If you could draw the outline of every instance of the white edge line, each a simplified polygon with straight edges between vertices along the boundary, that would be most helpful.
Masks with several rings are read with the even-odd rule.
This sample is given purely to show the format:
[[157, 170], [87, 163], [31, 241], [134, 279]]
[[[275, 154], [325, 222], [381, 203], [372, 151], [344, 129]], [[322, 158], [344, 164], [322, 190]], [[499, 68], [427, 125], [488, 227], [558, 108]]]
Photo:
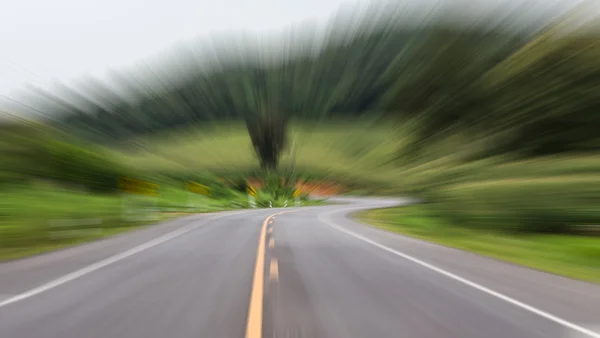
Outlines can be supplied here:
[[185, 226], [137, 246], [118, 254], [109, 257], [80, 269], [74, 271], [56, 279], [50, 281], [41, 285], [0, 302], [0, 308], [34, 296], [86, 275], [107, 266], [146, 250], [187, 233], [205, 225], [214, 220], [224, 217], [241, 213], [237, 212], [218, 216], [213, 218], [207, 219], [202, 222]]
[[[381, 244], [361, 235], [346, 229], [334, 223], [328, 219], [324, 219], [322, 214], [317, 218], [333, 228], [339, 231], [368, 243], [379, 248], [443, 275], [507, 302], [556, 323], [593, 338], [600, 338], [600, 334], [546, 312], [490, 289], [486, 287], [471, 281], [409, 255], [393, 249]], [[327, 214], [340, 213], [345, 211], [356, 210], [354, 209], [346, 209], [340, 211], [325, 213]]]

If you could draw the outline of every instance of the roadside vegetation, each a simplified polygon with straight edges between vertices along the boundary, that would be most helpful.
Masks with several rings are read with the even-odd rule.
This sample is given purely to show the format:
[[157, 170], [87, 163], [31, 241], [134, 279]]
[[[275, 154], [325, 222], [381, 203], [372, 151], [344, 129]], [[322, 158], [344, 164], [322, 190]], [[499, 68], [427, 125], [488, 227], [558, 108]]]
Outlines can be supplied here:
[[[3, 156], [0, 165], [0, 260], [15, 259], [49, 251], [116, 234], [183, 215], [189, 214], [246, 208], [250, 208], [245, 176], [240, 173], [220, 178], [204, 169], [187, 168], [184, 172], [178, 168], [166, 169], [157, 162], [155, 166], [134, 166], [120, 157], [118, 152], [100, 147], [46, 126], [23, 121], [13, 121], [1, 123], [0, 144]], [[286, 205], [293, 206], [295, 187], [281, 184], [281, 175], [274, 174], [258, 192], [255, 201], [257, 207], [280, 207]], [[148, 196], [125, 191], [119, 187], [119, 181], [125, 177], [133, 178], [158, 185], [156, 193]], [[185, 186], [190, 180], [210, 188], [210, 196], [192, 193]], [[320, 205], [320, 200], [308, 200], [304, 192], [298, 197], [302, 205]]]
[[447, 246], [469, 251], [479, 254], [564, 276], [600, 284], [600, 239], [596, 236], [585, 236], [576, 233], [559, 235], [553, 234], [506, 232], [499, 232], [492, 229], [486, 229], [483, 221], [478, 228], [465, 226], [437, 213], [426, 205], [417, 205], [398, 208], [391, 208], [366, 211], [358, 215], [359, 220], [385, 230], [402, 234]]
[[[464, 8], [440, 7], [419, 19], [401, 8], [371, 6], [352, 20], [358, 23], [350, 31], [344, 20], [332, 20], [325, 36], [291, 34], [285, 46], [298, 46], [294, 53], [273, 55], [273, 62], [249, 62], [263, 56], [260, 48], [223, 43], [230, 48], [198, 51], [195, 44], [169, 62], [150, 64], [153, 72], [132, 71], [114, 75], [105, 82], [93, 79], [79, 89], [64, 85], [55, 91], [36, 88], [29, 93], [30, 104], [46, 114], [30, 129], [7, 125], [1, 134], [3, 151], [10, 154], [0, 165], [4, 205], [0, 211], [0, 231], [10, 232], [10, 238], [36, 238], [42, 223], [27, 220], [26, 207], [30, 189], [53, 189], [58, 197], [68, 190], [97, 207], [83, 207], [40, 192], [43, 202], [31, 197], [31, 206], [57, 202], [72, 211], [54, 215], [62, 207], [51, 207], [43, 217], [64, 217], [69, 213], [118, 214], [118, 177], [126, 176], [157, 183], [163, 191], [155, 203], [164, 209], [187, 209], [185, 183], [191, 180], [210, 187], [214, 193], [199, 210], [247, 207], [246, 180], [261, 182], [254, 203], [260, 206], [288, 204], [299, 182], [312, 181], [337, 187], [336, 192], [416, 197], [424, 202], [416, 208], [368, 213], [373, 221], [394, 224], [394, 229], [411, 234], [427, 231], [430, 240], [462, 244], [464, 248], [563, 274], [596, 281], [599, 260], [600, 186], [600, 35], [597, 20], [590, 20], [584, 4], [563, 15], [530, 18], [511, 5], [469, 18]], [[402, 224], [414, 222], [410, 210], [424, 211], [427, 221], [416, 221], [414, 228]], [[490, 239], [496, 238], [509, 249], [501, 250]], [[5, 246], [19, 241], [7, 238]], [[437, 230], [428, 231], [430, 222]]]
[[357, 216], [363, 221], [386, 230], [411, 236], [573, 278], [600, 283], [600, 154], [593, 152], [573, 152], [524, 158], [513, 153], [496, 156], [482, 157], [476, 156], [485, 146], [471, 141], [457, 133], [436, 143], [430, 144], [418, 158], [399, 166], [396, 179], [389, 189], [393, 194], [418, 197], [422, 202], [413, 206], [366, 211]]

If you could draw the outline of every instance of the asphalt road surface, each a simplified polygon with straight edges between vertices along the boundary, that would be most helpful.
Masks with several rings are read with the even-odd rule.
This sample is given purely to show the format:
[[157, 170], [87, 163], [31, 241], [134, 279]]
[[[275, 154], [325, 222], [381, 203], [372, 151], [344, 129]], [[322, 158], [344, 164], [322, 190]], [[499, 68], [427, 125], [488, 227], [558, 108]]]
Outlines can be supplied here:
[[336, 200], [345, 204], [318, 207], [247, 210], [190, 216], [112, 238], [32, 258], [0, 264], [0, 338], [224, 338], [233, 337], [440, 338], [600, 337], [600, 287], [516, 266], [468, 253], [389, 233], [360, 224], [349, 217], [350, 213], [360, 209], [389, 206], [408, 202], [399, 200], [345, 198]]

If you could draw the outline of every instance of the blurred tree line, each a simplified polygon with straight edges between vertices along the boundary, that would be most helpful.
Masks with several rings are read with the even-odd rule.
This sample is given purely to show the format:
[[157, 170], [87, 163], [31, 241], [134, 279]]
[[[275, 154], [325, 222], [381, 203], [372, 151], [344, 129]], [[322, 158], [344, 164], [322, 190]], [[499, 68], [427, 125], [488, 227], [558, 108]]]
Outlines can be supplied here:
[[150, 67], [143, 72], [114, 74], [112, 84], [93, 80], [78, 88], [63, 87], [60, 94], [33, 88], [34, 97], [55, 120], [55, 125], [91, 140], [106, 142], [125, 140], [134, 136], [215, 120], [244, 119], [262, 167], [275, 168], [284, 145], [286, 126], [290, 119], [353, 118], [364, 114], [415, 122], [411, 150], [415, 155], [449, 133], [462, 132], [476, 139], [493, 136], [481, 156], [511, 153], [521, 157], [595, 150], [600, 144], [600, 113], [600, 40], [594, 26], [589, 24], [574, 28], [572, 21], [556, 21], [549, 25], [533, 24], [529, 27], [516, 29], [508, 20], [465, 25], [442, 20], [425, 25], [403, 25], [388, 20], [375, 25], [371, 19], [349, 30], [348, 25], [334, 22], [329, 33], [320, 44], [316, 38], [281, 43], [279, 56], [269, 56], [259, 44], [253, 47], [217, 46], [205, 53], [180, 48], [174, 61]]
[[11, 185], [30, 182], [32, 180], [43, 180], [51, 182], [61, 182], [73, 189], [97, 192], [113, 192], [117, 186], [118, 179], [124, 175], [130, 174], [130, 170], [123, 166], [115, 160], [104, 150], [94, 145], [68, 135], [46, 125], [28, 121], [6, 121], [0, 124], [0, 149], [2, 156], [0, 163], [0, 187], [5, 188]]

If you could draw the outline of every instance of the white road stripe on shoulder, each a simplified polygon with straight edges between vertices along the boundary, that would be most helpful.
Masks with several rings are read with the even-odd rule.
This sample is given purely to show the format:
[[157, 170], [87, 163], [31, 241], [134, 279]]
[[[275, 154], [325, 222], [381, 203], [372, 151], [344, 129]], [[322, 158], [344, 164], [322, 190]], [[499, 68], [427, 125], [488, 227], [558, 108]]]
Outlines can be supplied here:
[[588, 337], [596, 338], [600, 338], [600, 333], [591, 330], [563, 319], [527, 304], [488, 288], [484, 286], [466, 279], [436, 266], [381, 244], [366, 237], [346, 229], [323, 217], [325, 215], [343, 212], [356, 209], [344, 209], [319, 215], [318, 219], [333, 228], [348, 235], [367, 243], [426, 268], [427, 268], [452, 279], [481, 291], [530, 312], [575, 331]]
[[98, 270], [141, 252], [173, 239], [203, 226], [215, 220], [228, 216], [239, 214], [239, 212], [222, 215], [194, 223], [173, 231], [149, 241], [118, 254], [109, 257], [103, 260], [97, 262], [53, 280], [22, 293], [0, 301], [0, 308], [29, 298], [52, 289]]

